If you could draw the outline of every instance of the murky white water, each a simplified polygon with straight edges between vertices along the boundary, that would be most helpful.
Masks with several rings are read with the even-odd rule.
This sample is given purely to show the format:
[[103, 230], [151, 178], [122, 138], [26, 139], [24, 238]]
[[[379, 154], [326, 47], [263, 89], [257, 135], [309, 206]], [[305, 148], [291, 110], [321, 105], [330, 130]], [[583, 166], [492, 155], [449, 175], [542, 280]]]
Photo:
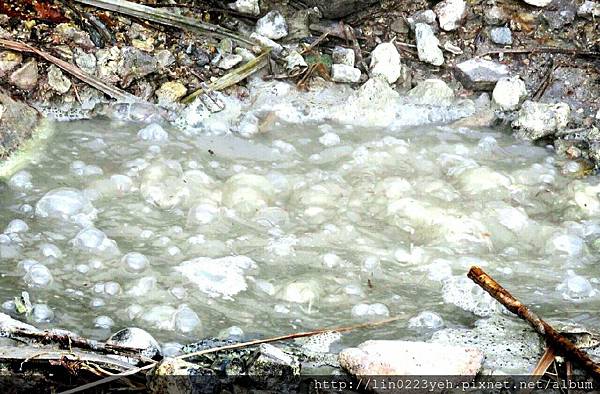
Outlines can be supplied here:
[[550, 150], [521, 143], [498, 131], [460, 129], [431, 125], [417, 127], [363, 128], [330, 124], [299, 126], [272, 120], [265, 133], [246, 139], [230, 135], [189, 134], [171, 128], [99, 119], [55, 124], [57, 130], [45, 153], [0, 187], [0, 225], [7, 230], [0, 237], [0, 299], [6, 312], [12, 308], [11, 299], [27, 289], [34, 304], [42, 304], [29, 319], [42, 327], [59, 326], [100, 339], [125, 326], [144, 327], [160, 340], [184, 342], [217, 334], [235, 324], [248, 333], [281, 334], [303, 329], [343, 325], [400, 314], [402, 320], [357, 337], [375, 335], [379, 338], [427, 338], [443, 327], [470, 327], [477, 318], [497, 313], [496, 304], [464, 277], [472, 264], [480, 265], [522, 300], [549, 318], [572, 319], [593, 328], [600, 328], [600, 318], [589, 313], [600, 309], [600, 271], [597, 254], [600, 244], [600, 203], [596, 178], [581, 180], [561, 175]]

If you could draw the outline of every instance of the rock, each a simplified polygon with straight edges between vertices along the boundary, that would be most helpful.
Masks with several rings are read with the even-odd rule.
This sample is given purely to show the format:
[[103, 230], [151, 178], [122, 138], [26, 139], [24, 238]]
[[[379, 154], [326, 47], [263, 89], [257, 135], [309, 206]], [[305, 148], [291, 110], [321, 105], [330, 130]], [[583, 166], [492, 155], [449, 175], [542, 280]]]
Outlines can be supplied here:
[[354, 68], [355, 62], [355, 54], [354, 49], [337, 46], [332, 50], [332, 60], [334, 64], [343, 64]]
[[397, 81], [401, 73], [400, 55], [392, 42], [380, 43], [372, 52], [370, 66], [372, 75], [381, 75], [391, 84]]
[[526, 3], [537, 7], [544, 7], [548, 5], [553, 1], [551, 0], [522, 0]]
[[566, 103], [550, 104], [534, 102], [529, 100], [524, 102], [518, 114], [517, 119], [513, 120], [512, 127], [518, 129], [517, 135], [522, 138], [528, 140], [536, 140], [555, 133], [556, 132], [565, 129], [568, 123], [570, 114], [570, 108]]
[[288, 35], [288, 28], [287, 23], [285, 19], [282, 14], [278, 11], [273, 10], [269, 12], [264, 16], [258, 20], [255, 29], [256, 33], [273, 40], [276, 40], [284, 37]]
[[218, 48], [219, 53], [224, 54], [222, 55], [231, 54], [233, 51], [233, 43], [232, 39], [228, 38], [225, 38], [220, 41]]
[[75, 62], [78, 67], [88, 74], [92, 75], [95, 74], [97, 62], [97, 60], [93, 53], [87, 53], [81, 50], [76, 49], [74, 57]]
[[157, 51], [155, 56], [158, 63], [159, 68], [165, 68], [173, 64], [176, 60], [174, 55], [170, 51], [166, 49], [162, 49]]
[[358, 69], [348, 65], [342, 64], [332, 64], [332, 80], [336, 82], [349, 83], [354, 83], [359, 82], [361, 75], [361, 71]]
[[20, 53], [11, 51], [2, 51], [0, 54], [0, 77], [2, 77], [19, 65], [22, 61], [22, 57]]
[[234, 67], [238, 64], [243, 60], [242, 56], [238, 55], [236, 55], [230, 54], [223, 56], [219, 62], [218, 63], [218, 67], [225, 70], [228, 70]]
[[300, 372], [300, 363], [295, 357], [284, 352], [280, 349], [270, 344], [261, 344], [258, 349], [257, 353], [250, 357], [255, 360], [248, 369], [248, 374], [254, 381], [267, 386], [271, 381], [276, 382], [280, 382], [295, 378]]
[[503, 111], [512, 111], [517, 109], [527, 95], [527, 91], [525, 83], [517, 76], [513, 77], [503, 78], [498, 81], [493, 91], [492, 96], [493, 104], [499, 109]]
[[473, 90], [492, 90], [496, 84], [500, 79], [508, 76], [509, 74], [508, 68], [504, 65], [492, 61], [481, 59], [471, 59], [455, 66], [455, 74], [458, 80], [462, 83], [465, 88]]
[[496, 113], [491, 109], [483, 109], [467, 117], [458, 120], [452, 123], [453, 127], [480, 128], [488, 128], [492, 127], [496, 125], [497, 121]]
[[412, 101], [417, 104], [428, 105], [450, 105], [454, 100], [454, 92], [444, 81], [437, 79], [428, 79], [420, 83], [408, 92], [408, 96], [411, 97]]
[[301, 55], [296, 51], [291, 51], [287, 57], [285, 58], [286, 62], [286, 67], [288, 70], [292, 70], [298, 68], [303, 69], [301, 68], [305, 68], [308, 66], [302, 55]]
[[251, 51], [245, 48], [241, 47], [237, 47], [234, 49], [234, 53], [241, 56], [244, 62], [247, 62], [255, 59], [256, 57]]
[[510, 18], [507, 14], [504, 9], [495, 5], [484, 13], [484, 18], [485, 22], [489, 25], [495, 26], [504, 24]]
[[122, 49], [122, 60], [119, 62], [118, 73], [123, 79], [122, 86], [127, 87], [135, 79], [140, 78], [157, 71], [158, 69], [158, 61], [151, 55], [133, 47], [126, 47]]
[[35, 213], [37, 217], [57, 219], [65, 221], [84, 222], [90, 222], [96, 218], [97, 213], [90, 201], [81, 191], [71, 188], [57, 188], [46, 193], [37, 203], [35, 207]]
[[54, 34], [55, 42], [59, 43], [68, 44], [73, 43], [76, 47], [80, 47], [86, 49], [91, 49], [96, 46], [90, 38], [88, 33], [80, 30], [72, 24], [68, 23], [63, 23], [56, 26], [54, 30]]
[[158, 100], [158, 104], [162, 106], [169, 106], [174, 104], [187, 93], [187, 89], [181, 82], [175, 81], [170, 81], [162, 84], [160, 88], [156, 91], [156, 95]]
[[577, 9], [577, 15], [581, 17], [590, 19], [591, 18], [595, 18], [600, 17], [600, 2], [587, 0]]
[[422, 23], [418, 23], [415, 28], [415, 33], [419, 60], [432, 64], [432, 65], [439, 66], [444, 63], [444, 58], [442, 50], [439, 47], [439, 39], [435, 36], [431, 26]]
[[231, 3], [227, 6], [232, 9], [241, 13], [256, 16], [260, 14], [259, 0], [237, 0], [233, 3]]
[[455, 346], [421, 342], [415, 342], [396, 340], [370, 340], [361, 344], [356, 348], [348, 348], [343, 350], [338, 357], [341, 367], [356, 377], [389, 375], [402, 376], [460, 375], [465, 376], [475, 376], [481, 368], [483, 360], [483, 353], [476, 348]]
[[107, 344], [127, 347], [141, 350], [142, 355], [149, 358], [153, 358], [158, 355], [162, 355], [161, 349], [159, 343], [154, 338], [154, 337], [144, 330], [136, 327], [129, 327], [121, 330], [112, 335], [107, 341]]
[[5, 332], [10, 331], [16, 329], [25, 330], [33, 332], [39, 332], [39, 330], [33, 326], [22, 322], [12, 318], [8, 315], [0, 312], [0, 332]]
[[571, 23], [574, 21], [576, 14], [576, 9], [573, 5], [573, 7], [563, 8], [556, 10], [548, 10], [543, 12], [542, 15], [543, 18], [551, 29], [558, 30]]
[[490, 37], [493, 42], [500, 45], [512, 45], [512, 33], [509, 27], [495, 27], [490, 30]]
[[252, 33], [249, 38], [257, 42], [263, 47], [271, 48], [272, 52], [277, 55], [281, 53], [283, 51], [283, 47], [279, 44], [272, 40], [266, 37], [256, 33]]
[[466, 2], [463, 0], [443, 0], [434, 7], [434, 10], [438, 18], [439, 24], [441, 29], [447, 31], [452, 31], [457, 29], [466, 15]]
[[21, 89], [26, 90], [30, 90], [34, 88], [37, 84], [38, 78], [38, 67], [37, 63], [35, 59], [31, 59], [21, 67], [14, 71], [10, 76], [9, 80], [11, 84]]
[[215, 393], [222, 392], [219, 381], [212, 371], [201, 367], [196, 364], [185, 361], [181, 359], [166, 357], [160, 361], [148, 375], [147, 379], [148, 381], [147, 386], [150, 394], [179, 394], [197, 392], [200, 386], [202, 392]]
[[307, 0], [304, 2], [312, 7], [318, 7], [324, 18], [340, 18], [355, 12], [359, 9], [363, 9], [369, 5], [377, 2], [380, 0]]
[[437, 16], [433, 10], [428, 9], [426, 10], [418, 11], [407, 18], [407, 21], [411, 29], [413, 31], [418, 23], [423, 23], [429, 25], [433, 28], [437, 29], [437, 25], [435, 25], [436, 19]]
[[0, 88], [0, 159], [4, 159], [17, 148], [27, 139], [31, 136], [39, 119], [39, 115], [36, 110], [21, 102], [14, 100]]
[[48, 85], [54, 90], [60, 94], [66, 93], [71, 87], [71, 83], [68, 77], [65, 76], [59, 68], [52, 64], [48, 69], [47, 76], [48, 74]]

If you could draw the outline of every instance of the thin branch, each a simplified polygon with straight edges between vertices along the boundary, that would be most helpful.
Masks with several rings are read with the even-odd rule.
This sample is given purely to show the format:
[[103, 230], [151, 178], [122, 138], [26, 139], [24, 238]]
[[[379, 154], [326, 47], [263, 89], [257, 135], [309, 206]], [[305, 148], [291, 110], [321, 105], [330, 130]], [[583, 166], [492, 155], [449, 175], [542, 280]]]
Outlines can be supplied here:
[[596, 379], [600, 379], [600, 366], [589, 357], [586, 352], [581, 350], [567, 338], [556, 330], [514, 297], [505, 289], [479, 267], [473, 266], [469, 271], [467, 276], [499, 302], [505, 306], [510, 311], [526, 321], [533, 327], [536, 332], [546, 340], [547, 344], [559, 353], [577, 363], [585, 370]]
[[483, 57], [488, 55], [497, 54], [537, 54], [541, 53], [564, 54], [576, 56], [587, 57], [600, 57], [600, 52], [556, 47], [537, 47], [533, 48], [526, 48], [504, 49], [500, 49], [496, 50], [488, 51], [482, 54], [478, 55], [478, 57]]

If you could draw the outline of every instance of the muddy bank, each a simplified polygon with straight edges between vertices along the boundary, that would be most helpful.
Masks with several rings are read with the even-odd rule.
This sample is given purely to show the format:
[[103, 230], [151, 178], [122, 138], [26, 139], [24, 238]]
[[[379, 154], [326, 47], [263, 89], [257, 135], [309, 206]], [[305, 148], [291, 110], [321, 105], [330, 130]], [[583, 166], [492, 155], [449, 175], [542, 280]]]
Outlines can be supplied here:
[[[35, 8], [29, 0], [22, 0], [12, 5], [2, 5], [0, 17], [0, 38], [29, 44], [134, 97], [136, 101], [158, 105], [148, 113], [172, 114], [183, 109], [182, 99], [256, 57], [264, 46], [271, 48], [271, 61], [261, 72], [262, 77], [288, 80], [300, 89], [318, 90], [328, 83], [342, 83], [357, 87], [374, 75], [383, 75], [396, 91], [406, 92], [428, 78], [441, 78], [461, 97], [477, 98], [484, 105], [477, 115], [465, 120], [461, 125], [503, 125], [514, 130], [520, 138], [554, 144], [557, 152], [570, 159], [581, 160], [583, 169], [600, 159], [599, 107], [600, 93], [599, 3], [592, 1], [515, 1], [503, 2], [446, 0], [441, 2], [373, 1], [308, 2], [312, 9], [298, 2], [282, 3], [269, 1], [191, 2], [176, 7], [160, 0], [146, 3], [174, 16], [193, 18], [200, 23], [211, 23], [231, 35], [198, 33], [176, 24], [167, 25], [75, 2], [63, 7], [57, 2]], [[105, 105], [115, 100], [46, 60], [25, 52], [5, 50], [0, 53], [0, 82], [14, 99], [27, 103], [45, 115], [64, 120], [91, 117], [104, 111]], [[3, 151], [10, 152], [28, 137], [30, 126], [2, 132]], [[250, 95], [243, 82], [224, 89], [226, 94], [245, 99]]]

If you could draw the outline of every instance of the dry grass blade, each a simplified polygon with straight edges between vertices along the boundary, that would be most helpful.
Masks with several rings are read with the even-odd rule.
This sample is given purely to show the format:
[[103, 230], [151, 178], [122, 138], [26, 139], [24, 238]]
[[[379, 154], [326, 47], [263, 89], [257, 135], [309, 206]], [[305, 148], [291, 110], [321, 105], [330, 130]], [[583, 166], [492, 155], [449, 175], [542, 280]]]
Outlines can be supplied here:
[[220, 91], [241, 81], [254, 73], [264, 67], [266, 63], [265, 61], [268, 57], [270, 53], [270, 50], [266, 50], [254, 59], [235, 69], [211, 83], [207, 88], [202, 88], [195, 91], [181, 100], [182, 103], [187, 104], [193, 101], [194, 99], [203, 94], [212, 91]]
[[[280, 336], [240, 343], [207, 349], [200, 351], [179, 356], [177, 358], [183, 359], [226, 350], [237, 349], [267, 343], [313, 336], [326, 333], [337, 332], [346, 332], [359, 329], [380, 326], [400, 319], [400, 315], [395, 317], [375, 322], [370, 322], [356, 325], [329, 329], [320, 329], [312, 331], [289, 334]], [[73, 389], [65, 391], [58, 394], [72, 394], [88, 390], [97, 386], [109, 383], [120, 378], [133, 375], [151, 369], [158, 364], [156, 361], [145, 366], [133, 369], [101, 379], [95, 382], [89, 383]]]
[[109, 96], [121, 102], [131, 103], [143, 101], [138, 98], [116, 87], [106, 83], [94, 76], [87, 74], [77, 67], [61, 59], [55, 57], [45, 52], [30, 45], [16, 41], [4, 39], [0, 39], [0, 47], [20, 52], [34, 53], [45, 60], [54, 64], [75, 77], [95, 88], [103, 92]]
[[185, 30], [197, 32], [209, 35], [225, 37], [233, 39], [250, 46], [256, 45], [256, 43], [220, 26], [207, 23], [191, 18], [175, 14], [162, 9], [158, 9], [124, 0], [75, 0], [76, 2], [142, 19], [165, 25], [179, 28]]

